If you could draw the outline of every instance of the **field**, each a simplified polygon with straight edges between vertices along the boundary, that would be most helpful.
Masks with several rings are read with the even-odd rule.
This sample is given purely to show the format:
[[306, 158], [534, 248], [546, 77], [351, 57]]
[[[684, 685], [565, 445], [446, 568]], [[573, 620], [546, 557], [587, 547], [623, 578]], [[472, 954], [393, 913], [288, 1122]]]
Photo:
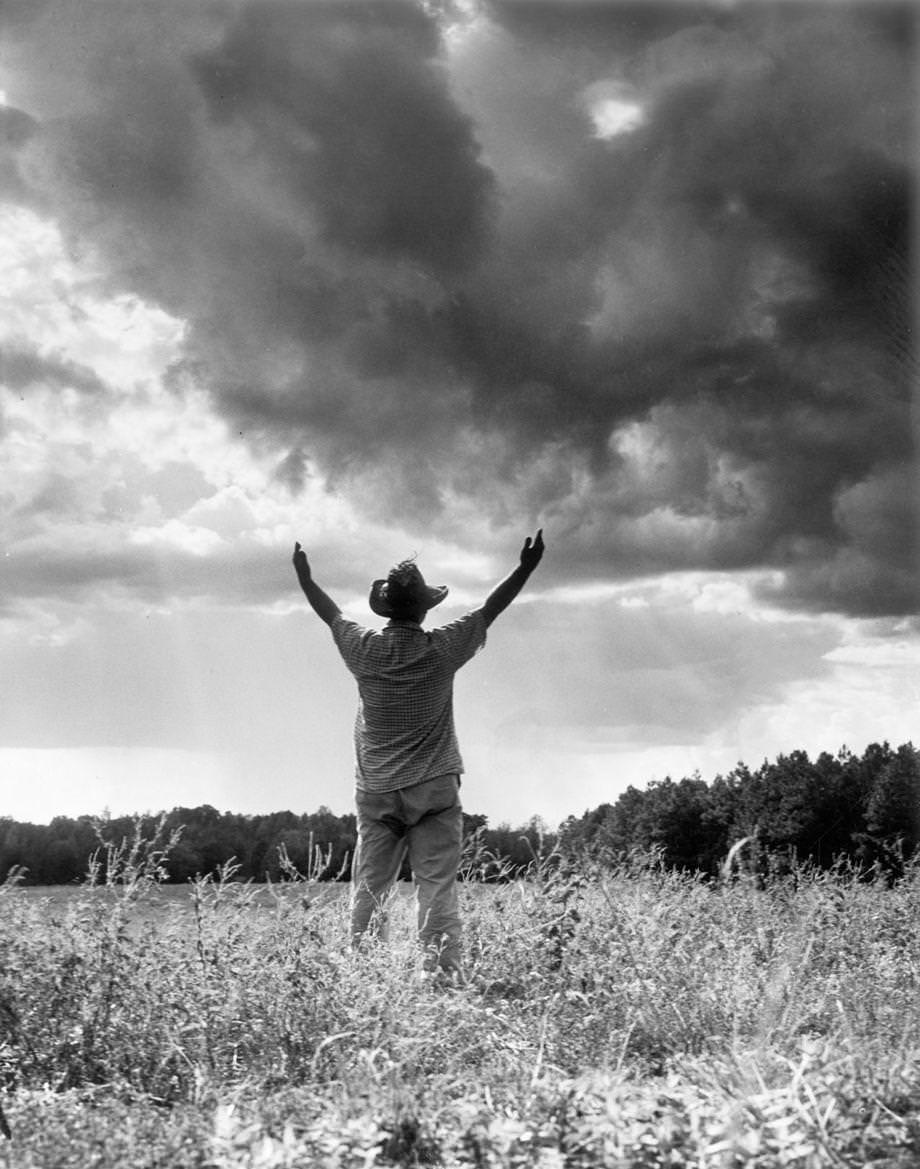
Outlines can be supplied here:
[[382, 1165], [609, 1167], [868, 1166], [907, 1169], [920, 1162], [920, 873], [889, 887], [847, 875], [800, 872], [763, 888], [745, 877], [711, 885], [644, 863], [604, 872], [570, 872], [547, 865], [527, 880], [497, 885], [462, 885], [469, 981], [444, 989], [422, 979], [412, 934], [411, 900], [404, 890], [393, 902], [391, 940], [354, 954], [347, 944], [347, 889], [303, 880], [266, 888], [220, 880], [173, 888], [158, 885], [151, 866], [125, 864], [95, 889], [29, 890], [9, 883], [0, 893], [0, 1098], [11, 1138], [0, 1137], [0, 1166], [51, 1169], [351, 1167]]

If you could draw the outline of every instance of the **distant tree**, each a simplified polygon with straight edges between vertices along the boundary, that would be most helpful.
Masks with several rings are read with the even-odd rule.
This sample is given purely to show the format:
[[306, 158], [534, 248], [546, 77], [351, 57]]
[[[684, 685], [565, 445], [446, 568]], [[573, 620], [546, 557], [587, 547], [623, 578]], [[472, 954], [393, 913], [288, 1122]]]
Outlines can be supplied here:
[[647, 792], [630, 785], [610, 808], [598, 825], [593, 837], [594, 851], [602, 858], [622, 858], [635, 851], [649, 851], [653, 844], [653, 825], [649, 819], [650, 807]]
[[903, 861], [914, 855], [920, 846], [920, 752], [909, 743], [900, 747], [881, 769], [874, 782], [868, 803], [866, 815], [866, 834], [870, 858], [897, 876], [903, 871]]
[[43, 866], [40, 883], [54, 885], [67, 884], [75, 880], [80, 870], [80, 859], [75, 838], [71, 836], [60, 836], [50, 840], [44, 854]]
[[463, 835], [464, 839], [469, 839], [477, 833], [485, 830], [488, 825], [488, 820], [487, 816], [478, 814], [471, 814], [464, 810], [463, 814]]
[[659, 848], [666, 864], [679, 869], [716, 872], [729, 847], [724, 826], [712, 813], [712, 796], [710, 788], [698, 774], [690, 778], [685, 778], [676, 783], [669, 778], [649, 788], [651, 829], [649, 833], [653, 847]]
[[600, 849], [598, 837], [603, 827], [613, 811], [613, 804], [605, 803], [590, 811], [586, 811], [581, 817], [569, 816], [559, 827], [559, 848], [562, 854], [574, 864], [594, 858]]

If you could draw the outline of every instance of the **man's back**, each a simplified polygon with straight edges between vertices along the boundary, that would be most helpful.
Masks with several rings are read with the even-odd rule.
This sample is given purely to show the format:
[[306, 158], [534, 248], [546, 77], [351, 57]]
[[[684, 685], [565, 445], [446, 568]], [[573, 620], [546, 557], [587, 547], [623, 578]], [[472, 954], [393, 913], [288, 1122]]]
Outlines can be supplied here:
[[333, 636], [347, 667], [356, 679], [360, 700], [355, 726], [356, 777], [358, 789], [379, 792], [396, 790], [439, 775], [463, 772], [454, 726], [452, 697], [454, 673], [486, 642], [486, 626], [481, 609], [449, 624], [426, 632], [416, 621], [392, 619], [382, 631], [369, 630], [338, 615], [331, 625]]

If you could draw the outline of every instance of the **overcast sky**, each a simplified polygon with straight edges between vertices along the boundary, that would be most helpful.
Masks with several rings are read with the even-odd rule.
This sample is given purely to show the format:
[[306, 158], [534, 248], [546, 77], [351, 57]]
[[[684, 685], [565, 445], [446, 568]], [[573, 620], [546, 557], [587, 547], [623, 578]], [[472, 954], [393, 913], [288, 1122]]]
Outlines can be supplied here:
[[365, 603], [370, 581], [413, 552], [427, 578], [452, 590], [433, 620], [472, 609], [514, 564], [524, 536], [543, 526], [548, 552], [522, 598], [491, 628], [486, 649], [457, 677], [456, 708], [467, 809], [519, 825], [536, 813], [552, 825], [655, 778], [715, 774], [801, 747], [811, 753], [920, 739], [917, 429], [911, 290], [916, 24], [914, 4], [596, 3], [495, 0], [287, 0], [5, 0], [0, 5], [0, 656], [0, 813], [43, 822], [58, 814], [138, 812], [206, 802], [235, 811], [351, 809], [354, 690], [326, 629], [303, 603], [289, 561], [295, 538], [307, 548], [317, 579], [353, 618], [379, 626]]

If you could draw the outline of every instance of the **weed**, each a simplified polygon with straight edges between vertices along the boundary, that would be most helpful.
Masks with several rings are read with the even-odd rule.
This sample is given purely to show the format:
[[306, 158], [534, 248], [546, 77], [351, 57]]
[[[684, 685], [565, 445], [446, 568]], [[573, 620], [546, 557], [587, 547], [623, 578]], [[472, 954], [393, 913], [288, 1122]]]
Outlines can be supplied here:
[[688, 1166], [717, 1169], [914, 1164], [920, 1153], [920, 876], [914, 868], [889, 885], [846, 870], [823, 874], [803, 867], [766, 883], [741, 871], [711, 884], [636, 856], [615, 869], [576, 869], [554, 853], [536, 855], [525, 877], [512, 880], [472, 846], [468, 869], [502, 879], [462, 885], [468, 966], [466, 983], [445, 991], [421, 979], [410, 898], [394, 897], [390, 941], [351, 951], [342, 886], [318, 880], [328, 859], [313, 852], [308, 874], [282, 863], [282, 882], [262, 887], [239, 882], [234, 864], [177, 891], [159, 879], [171, 841], [139, 830], [127, 841], [103, 841], [86, 885], [64, 892], [27, 890], [15, 879], [0, 888], [0, 1098], [9, 1136], [0, 1141], [0, 1166], [204, 1167], [361, 1166], [595, 1167]]

